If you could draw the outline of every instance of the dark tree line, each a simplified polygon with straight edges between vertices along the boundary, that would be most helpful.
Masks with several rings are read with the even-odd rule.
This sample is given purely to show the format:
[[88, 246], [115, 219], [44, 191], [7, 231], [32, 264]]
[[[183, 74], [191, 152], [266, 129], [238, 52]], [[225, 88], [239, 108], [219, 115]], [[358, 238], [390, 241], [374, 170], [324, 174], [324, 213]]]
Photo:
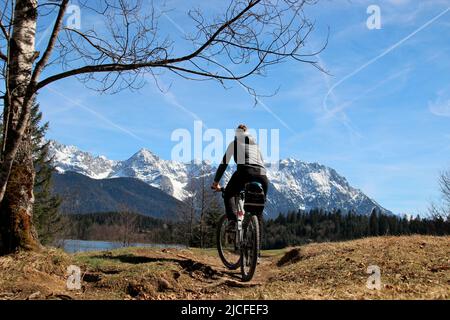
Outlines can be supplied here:
[[121, 242], [125, 245], [133, 243], [179, 244], [194, 247], [215, 247], [215, 238], [216, 222], [222, 212], [209, 209], [205, 214], [204, 222], [201, 224], [198, 218], [192, 227], [192, 234], [185, 233], [189, 226], [189, 221], [173, 221], [160, 219], [141, 215], [126, 211], [120, 212], [95, 213], [89, 214], [73, 214], [65, 216], [69, 222], [65, 231], [65, 237], [69, 239], [90, 240], [113, 241]]
[[374, 209], [370, 215], [363, 215], [352, 212], [343, 213], [341, 210], [327, 211], [320, 209], [314, 209], [309, 211], [304, 211], [290, 212], [286, 215], [280, 214], [277, 218], [266, 221], [264, 225], [263, 240], [263, 247], [269, 249], [282, 248], [288, 246], [300, 245], [311, 242], [337, 241], [348, 240], [371, 236], [398, 235], [422, 234], [429, 235], [446, 235], [450, 234], [450, 219], [437, 216], [426, 218], [422, 218], [418, 216], [414, 218], [410, 218], [384, 214]]
[[176, 243], [174, 236], [174, 226], [172, 223], [151, 217], [141, 215], [126, 211], [122, 212], [112, 212], [85, 214], [73, 214], [65, 216], [70, 222], [65, 234], [68, 239], [91, 240], [116, 241], [121, 242], [125, 245], [135, 242], [147, 242]]
[[[450, 235], [450, 219], [445, 219], [438, 217], [422, 218], [418, 216], [414, 218], [409, 218], [383, 214], [375, 209], [370, 215], [363, 215], [352, 212], [343, 213], [341, 210], [327, 211], [320, 209], [314, 209], [309, 211], [290, 212], [286, 215], [281, 214], [276, 218], [265, 221], [263, 228], [263, 249], [276, 249], [313, 242], [338, 241], [355, 239], [372, 236], [424, 234], [429, 235]], [[124, 231], [123, 226], [127, 224], [126, 221], [133, 221], [133, 227], [125, 232], [129, 240], [133, 242], [144, 242], [164, 244], [180, 244], [193, 247], [215, 247], [216, 243], [215, 237], [216, 223], [221, 214], [221, 210], [209, 210], [206, 214], [205, 224], [202, 228], [198, 222], [193, 228], [193, 234], [191, 238], [186, 232], [186, 221], [167, 221], [131, 213], [120, 213], [116, 212], [73, 215], [68, 216], [71, 222], [68, 237], [73, 239], [118, 241], [123, 242]]]

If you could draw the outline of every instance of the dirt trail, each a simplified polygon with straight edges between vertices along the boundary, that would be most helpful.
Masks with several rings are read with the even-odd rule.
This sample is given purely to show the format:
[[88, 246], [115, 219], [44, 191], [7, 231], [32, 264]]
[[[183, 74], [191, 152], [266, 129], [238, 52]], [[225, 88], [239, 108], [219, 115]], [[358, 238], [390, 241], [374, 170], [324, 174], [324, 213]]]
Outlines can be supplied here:
[[[39, 253], [23, 253], [0, 258], [0, 299], [386, 299], [450, 299], [450, 237], [435, 237], [411, 236], [370, 238], [346, 242], [313, 244], [295, 248], [276, 251], [264, 251], [253, 281], [241, 283], [239, 270], [230, 271], [223, 266], [215, 250], [127, 248], [109, 251], [69, 255], [57, 250], [49, 250]], [[66, 270], [69, 265], [79, 266], [82, 271], [82, 290], [67, 290], [66, 283], [67, 277]], [[371, 290], [366, 287], [368, 265], [377, 265], [381, 271], [381, 290]]]

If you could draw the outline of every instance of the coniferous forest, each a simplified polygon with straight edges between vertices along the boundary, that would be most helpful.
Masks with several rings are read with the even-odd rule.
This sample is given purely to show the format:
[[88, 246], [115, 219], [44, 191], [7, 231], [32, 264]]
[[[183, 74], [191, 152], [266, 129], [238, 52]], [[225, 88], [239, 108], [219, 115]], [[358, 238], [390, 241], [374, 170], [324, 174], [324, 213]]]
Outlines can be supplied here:
[[[264, 249], [276, 249], [313, 242], [340, 241], [374, 236], [391, 235], [395, 236], [400, 235], [420, 234], [427, 235], [450, 235], [450, 220], [437, 217], [422, 218], [418, 216], [411, 218], [383, 214], [374, 209], [370, 215], [361, 215], [350, 212], [344, 213], [339, 210], [330, 212], [319, 209], [314, 209], [309, 211], [294, 211], [287, 214], [280, 214], [277, 218], [264, 221], [262, 236], [262, 245]], [[215, 247], [215, 223], [220, 212], [208, 212], [205, 226], [201, 229], [198, 221], [191, 226], [185, 221], [172, 222], [130, 213], [102, 213], [82, 215], [69, 215], [71, 229], [65, 236], [72, 239], [95, 240], [113, 240], [125, 243], [132, 242], [144, 242], [180, 244], [195, 247]]]
[[273, 249], [313, 242], [338, 241], [356, 239], [370, 236], [424, 234], [425, 235], [446, 235], [450, 234], [450, 220], [437, 216], [426, 218], [417, 217], [411, 218], [383, 214], [374, 209], [370, 215], [362, 215], [349, 212], [344, 214], [339, 210], [329, 212], [319, 209], [314, 209], [309, 211], [304, 211], [290, 212], [286, 215], [281, 214], [275, 219], [266, 221], [264, 225], [263, 236], [263, 247]]

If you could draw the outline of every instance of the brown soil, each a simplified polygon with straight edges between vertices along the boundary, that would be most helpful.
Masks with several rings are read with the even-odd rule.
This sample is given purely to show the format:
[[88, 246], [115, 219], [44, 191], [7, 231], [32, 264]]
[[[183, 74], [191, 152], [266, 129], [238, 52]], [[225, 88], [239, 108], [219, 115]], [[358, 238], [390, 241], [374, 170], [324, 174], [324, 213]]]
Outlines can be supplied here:
[[[450, 237], [410, 236], [406, 237], [381, 237], [334, 243], [311, 244], [282, 250], [264, 251], [253, 281], [245, 283], [241, 282], [239, 270], [231, 271], [223, 267], [215, 250], [126, 248], [117, 250], [69, 255], [55, 249], [48, 249], [39, 253], [24, 252], [0, 258], [0, 299], [450, 299]], [[66, 272], [69, 265], [78, 265], [82, 271], [82, 290], [68, 290], [66, 286], [67, 276]], [[379, 266], [381, 273], [381, 290], [367, 289], [366, 283], [369, 276], [366, 269], [371, 265]]]

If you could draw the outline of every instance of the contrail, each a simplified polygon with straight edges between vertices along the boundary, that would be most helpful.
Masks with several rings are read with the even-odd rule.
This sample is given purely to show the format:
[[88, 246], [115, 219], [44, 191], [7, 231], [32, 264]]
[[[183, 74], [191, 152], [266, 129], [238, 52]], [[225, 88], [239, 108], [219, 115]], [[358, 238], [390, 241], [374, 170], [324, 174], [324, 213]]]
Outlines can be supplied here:
[[406, 72], [410, 70], [410, 68], [409, 67], [393, 74], [374, 85], [352, 99], [340, 105], [339, 105], [332, 109], [327, 110], [323, 118], [326, 119], [331, 117], [337, 113], [338, 112], [343, 110], [347, 108], [355, 102], [369, 93], [373, 92], [381, 86], [388, 82], [401, 76]]
[[[284, 127], [293, 134], [297, 133], [284, 121], [272, 111], [272, 109], [267, 106], [262, 100], [257, 97], [255, 97], [256, 100], [263, 108], [265, 110], [271, 115]], [[184, 29], [176, 22], [172, 19], [165, 13], [163, 12], [164, 17], [176, 27], [179, 31], [185, 35], [186, 35], [186, 33]], [[238, 82], [239, 86], [247, 93], [249, 93], [245, 87], [245, 86]], [[217, 63], [219, 62], [213, 58], [211, 58], [211, 60]], [[231, 72], [227, 70], [228, 73], [232, 76]]]
[[378, 60], [385, 56], [421, 31], [437, 20], [449, 11], [450, 11], [450, 6], [445, 10], [437, 15], [420, 27], [390, 47], [377, 56], [373, 58], [343, 78], [331, 87], [327, 93], [323, 101], [324, 110], [328, 110], [327, 101], [329, 96], [333, 91], [334, 89], [345, 81], [357, 74], [364, 69]]
[[[78, 106], [87, 111], [93, 115], [97, 118], [120, 131], [142, 142], [146, 141], [129, 130], [115, 123], [96, 111], [85, 105], [72, 99], [58, 91], [48, 86], [47, 89], [65, 99], [71, 103]], [[54, 26], [50, 25], [42, 32], [38, 41], [36, 42], [35, 47], [37, 48], [40, 44], [46, 37], [49, 32]]]
[[40, 44], [45, 38], [49, 32], [51, 30], [53, 26], [51, 25], [49, 25], [42, 33], [38, 41], [36, 42], [35, 46], [37, 49]]
[[48, 85], [47, 89], [56, 94], [62, 97], [71, 103], [75, 105], [80, 107], [105, 123], [130, 136], [133, 138], [142, 142], [146, 142], [144, 139], [138, 136], [129, 130], [115, 123], [98, 112], [95, 111], [91, 108], [81, 103], [70, 98], [49, 86]]
[[[201, 121], [202, 122], [202, 126], [207, 129], [207, 127], [204, 121], [194, 112], [185, 107], [182, 103], [180, 103], [176, 95], [167, 88], [166, 87], [161, 79], [155, 75], [154, 76], [156, 82], [165, 86], [159, 90], [163, 96], [164, 99], [170, 104], [178, 108], [189, 115], [190, 116], [195, 120]], [[161, 90], [163, 91], [165, 92], [161, 92]]]

